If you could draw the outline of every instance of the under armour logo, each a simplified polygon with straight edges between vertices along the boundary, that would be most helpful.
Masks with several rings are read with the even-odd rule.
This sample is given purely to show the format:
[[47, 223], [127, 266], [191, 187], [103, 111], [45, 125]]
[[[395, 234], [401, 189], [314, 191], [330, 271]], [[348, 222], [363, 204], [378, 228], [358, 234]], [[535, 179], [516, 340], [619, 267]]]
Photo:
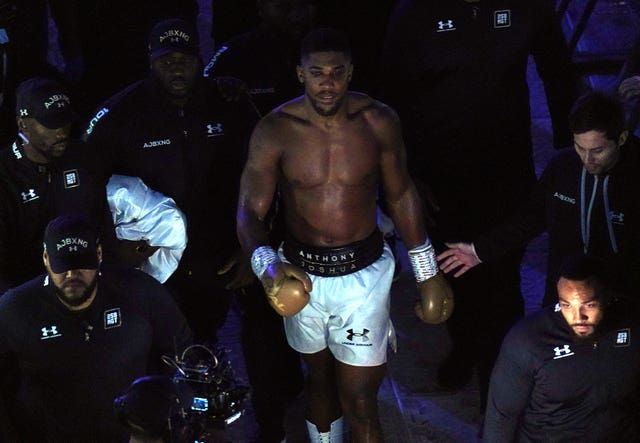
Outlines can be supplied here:
[[24, 203], [37, 199], [39, 196], [36, 194], [34, 189], [28, 189], [27, 191], [23, 192], [21, 192], [22, 202]]
[[442, 20], [438, 21], [438, 27], [437, 32], [441, 32], [450, 31], [455, 29], [453, 22], [453, 20], [449, 19], [445, 21]]
[[351, 341], [353, 341], [354, 336], [355, 337], [360, 337], [361, 341], [365, 342], [369, 341], [369, 337], [367, 336], [368, 332], [370, 332], [368, 329], [364, 328], [361, 333], [356, 332], [352, 329], [347, 330], [348, 336], [347, 334], [347, 339]]
[[77, 246], [71, 246], [68, 248], [69, 252], [76, 251], [78, 250]]
[[612, 222], [615, 223], [620, 224], [624, 224], [624, 213], [615, 213], [612, 211], [610, 211], [609, 215]]
[[21, 117], [25, 117], [28, 116], [28, 110], [26, 109], [20, 109], [20, 111], [19, 112]]
[[216, 125], [208, 124], [207, 127], [207, 133], [211, 136], [222, 135], [223, 131], [222, 123], [217, 123]]
[[41, 335], [41, 340], [53, 338], [61, 336], [57, 329], [57, 326], [52, 326], [49, 328], [45, 327], [41, 328], [42, 336]]
[[170, 38], [170, 41], [174, 43], [178, 43], [179, 42], [179, 38], [177, 37], [174, 37]]
[[561, 348], [562, 347], [555, 347], [554, 350], [555, 354], [554, 359], [557, 359], [569, 356], [574, 354], [569, 347], [569, 345], [565, 345]]

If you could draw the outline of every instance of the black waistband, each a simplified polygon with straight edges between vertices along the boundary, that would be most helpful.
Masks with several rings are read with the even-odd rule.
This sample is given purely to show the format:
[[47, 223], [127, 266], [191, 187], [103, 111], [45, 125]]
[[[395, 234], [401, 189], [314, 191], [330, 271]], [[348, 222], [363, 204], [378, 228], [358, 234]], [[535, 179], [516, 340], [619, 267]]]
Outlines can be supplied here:
[[300, 267], [310, 274], [327, 277], [341, 276], [356, 272], [368, 266], [374, 262], [382, 255], [384, 242], [382, 234], [377, 228], [373, 233], [363, 240], [335, 248], [316, 247], [303, 244], [287, 235], [283, 245], [283, 251], [286, 258], [291, 263]]

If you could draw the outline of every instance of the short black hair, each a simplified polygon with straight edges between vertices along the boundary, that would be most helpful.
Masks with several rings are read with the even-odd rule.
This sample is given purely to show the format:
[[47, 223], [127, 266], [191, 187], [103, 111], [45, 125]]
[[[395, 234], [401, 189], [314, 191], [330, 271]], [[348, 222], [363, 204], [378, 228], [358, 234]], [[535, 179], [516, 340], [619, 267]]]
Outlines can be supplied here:
[[623, 106], [618, 98], [600, 91], [594, 90], [583, 95], [577, 99], [572, 108], [569, 117], [569, 124], [573, 134], [581, 134], [589, 131], [594, 130], [604, 133], [607, 139], [616, 141], [625, 129], [625, 116]]
[[610, 283], [605, 262], [599, 258], [588, 254], [578, 253], [565, 258], [561, 264], [558, 281], [562, 278], [573, 281], [584, 281], [589, 287], [593, 288], [596, 298], [603, 302], [611, 301], [612, 293], [610, 289]]
[[339, 52], [344, 53], [351, 60], [351, 46], [345, 33], [336, 29], [328, 28], [316, 28], [309, 32], [302, 40], [300, 50], [300, 59], [302, 60], [312, 53], [319, 52]]

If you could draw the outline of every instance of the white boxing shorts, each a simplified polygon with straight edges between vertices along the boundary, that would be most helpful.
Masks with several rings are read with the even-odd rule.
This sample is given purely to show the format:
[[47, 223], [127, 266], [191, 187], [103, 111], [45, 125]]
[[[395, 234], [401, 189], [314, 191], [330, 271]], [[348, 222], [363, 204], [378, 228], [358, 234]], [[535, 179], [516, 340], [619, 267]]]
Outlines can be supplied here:
[[[369, 367], [383, 365], [387, 360], [387, 349], [389, 337], [394, 330], [390, 319], [390, 291], [395, 265], [394, 257], [388, 245], [383, 243], [382, 254], [371, 264], [354, 272], [338, 276], [318, 276], [308, 270], [314, 267], [307, 262], [301, 265], [309, 274], [313, 285], [309, 303], [297, 314], [284, 320], [286, 334], [289, 345], [298, 352], [305, 354], [317, 353], [328, 347], [330, 351], [337, 360], [348, 365]], [[299, 265], [299, 260], [288, 260], [285, 256], [284, 249], [289, 249], [287, 256], [304, 255], [302, 251], [287, 246], [280, 246], [279, 255], [283, 261]], [[333, 250], [326, 249], [330, 259]], [[319, 260], [315, 260], [317, 269]]]

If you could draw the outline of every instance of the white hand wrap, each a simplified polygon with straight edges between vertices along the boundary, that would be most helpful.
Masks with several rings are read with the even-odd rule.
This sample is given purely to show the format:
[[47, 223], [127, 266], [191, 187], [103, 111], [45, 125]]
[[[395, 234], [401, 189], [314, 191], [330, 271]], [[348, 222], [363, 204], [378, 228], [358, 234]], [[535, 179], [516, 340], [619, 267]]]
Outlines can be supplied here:
[[261, 246], [256, 248], [252, 254], [251, 261], [251, 265], [253, 272], [260, 280], [266, 269], [272, 264], [281, 262], [277, 253], [274, 249], [269, 246]]
[[434, 249], [429, 238], [427, 238], [424, 244], [408, 251], [410, 260], [414, 273], [417, 282], [420, 283], [436, 275], [439, 270]]

